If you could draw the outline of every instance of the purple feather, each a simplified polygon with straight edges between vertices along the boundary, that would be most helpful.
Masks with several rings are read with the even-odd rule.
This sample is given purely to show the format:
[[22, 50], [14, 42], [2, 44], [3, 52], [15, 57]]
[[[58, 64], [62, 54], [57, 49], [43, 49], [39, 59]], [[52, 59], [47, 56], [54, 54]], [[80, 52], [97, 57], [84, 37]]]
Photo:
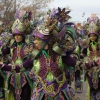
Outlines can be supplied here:
[[19, 19], [19, 15], [20, 11], [17, 10], [14, 16], [15, 20], [18, 19]]
[[51, 18], [55, 18], [54, 17], [58, 11], [57, 9], [53, 8], [53, 9], [50, 15]]

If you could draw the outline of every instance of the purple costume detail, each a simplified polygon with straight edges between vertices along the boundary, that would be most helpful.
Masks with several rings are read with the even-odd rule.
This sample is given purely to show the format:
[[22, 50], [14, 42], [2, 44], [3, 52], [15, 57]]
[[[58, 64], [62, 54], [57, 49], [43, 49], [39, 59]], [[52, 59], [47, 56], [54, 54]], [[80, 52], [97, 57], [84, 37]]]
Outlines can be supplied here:
[[[15, 61], [17, 57], [17, 48], [15, 47], [13, 51], [14, 54], [12, 58], [12, 61]], [[22, 60], [23, 59], [25, 55], [24, 52], [24, 48], [21, 48], [20, 52], [20, 56]]]
[[[30, 84], [28, 80], [27, 74], [24, 73], [27, 73], [33, 66], [33, 60], [29, 58], [28, 60], [28, 58], [24, 61], [23, 61], [22, 65], [15, 65], [14, 69], [15, 68], [14, 70], [12, 66], [14, 65], [4, 64], [3, 68], [1, 68], [2, 70], [7, 71], [11, 71], [12, 73], [10, 78], [9, 76], [10, 80], [10, 83], [13, 87], [14, 93], [16, 97], [15, 96], [16, 100], [20, 100], [20, 95], [21, 97], [22, 99], [23, 97], [23, 100], [29, 100], [30, 96], [29, 97], [30, 93], [31, 90], [30, 89], [29, 83]], [[17, 58], [17, 47], [14, 47], [13, 50], [12, 61], [14, 61], [15, 62]], [[23, 60], [25, 57], [24, 50], [23, 46], [20, 50], [20, 58]], [[8, 48], [4, 49], [2, 49], [3, 54], [5, 54], [5, 55], [10, 53], [10, 49]], [[24, 93], [26, 90], [27, 88], [27, 94], [28, 94], [27, 96], [25, 92], [25, 95]], [[17, 83], [18, 84], [19, 84], [19, 88], [17, 88], [18, 85], [16, 85], [16, 81]], [[20, 92], [20, 94], [16, 94], [19, 90]], [[2, 67], [2, 64], [0, 64], [0, 67]], [[21, 80], [17, 82], [17, 80], [19, 80], [20, 78]], [[21, 96], [21, 95], [22, 93], [23, 95]]]
[[[23, 67], [27, 70], [31, 68], [32, 68], [33, 64], [33, 61], [31, 59], [27, 59], [24, 63], [23, 61]], [[7, 71], [11, 71], [12, 70], [12, 66], [10, 65], [5, 64], [2, 69], [3, 70]], [[19, 73], [20, 72], [21, 66], [17, 65], [16, 64], [15, 69], [16, 73]], [[0, 68], [2, 65], [3, 64], [0, 64]]]
[[70, 66], [71, 66], [75, 67], [76, 63], [76, 60], [73, 58], [69, 56], [71, 55], [66, 55], [68, 56], [63, 56], [62, 58], [63, 62]]
[[43, 55], [39, 58], [40, 60], [40, 62], [41, 68], [39, 72], [39, 76], [40, 76], [44, 79], [45, 79], [48, 72], [49, 71], [51, 71], [55, 77], [57, 77], [62, 74], [62, 72], [58, 65], [51, 59], [50, 62], [50, 68], [48, 68], [48, 66], [46, 64], [46, 59]]
[[44, 35], [40, 33], [36, 30], [33, 35], [33, 36], [40, 37], [42, 39], [43, 39], [44, 42], [49, 42], [50, 38], [49, 36]]
[[[71, 98], [70, 92], [69, 94], [67, 94], [70, 90], [69, 91], [68, 83], [65, 77], [65, 81], [64, 82], [63, 72], [60, 68], [60, 67], [57, 62], [59, 57], [58, 55], [55, 55], [55, 60], [52, 58], [50, 58], [50, 66], [47, 66], [46, 63], [46, 59], [44, 55], [42, 54], [39, 58], [40, 65], [41, 67], [38, 73], [38, 76], [42, 78], [41, 79], [45, 82], [47, 88], [48, 87], [52, 85], [53, 85], [53, 89], [55, 90], [52, 92], [50, 92], [46, 91], [43, 87], [42, 91], [41, 89], [37, 89], [38, 93], [40, 94], [42, 92], [45, 94], [44, 97], [45, 98], [45, 95], [51, 96], [49, 97], [55, 98], [56, 96], [53, 92], [55, 92], [58, 96], [59, 95], [58, 99], [56, 100], [62, 100], [61, 98], [63, 97], [64, 99], [64, 95], [69, 95], [68, 99], [69, 98]], [[71, 55], [67, 55], [67, 56], [62, 57], [62, 62], [65, 63], [70, 66], [74, 67], [76, 63], [76, 60], [73, 58], [69, 56]], [[46, 77], [49, 71], [53, 74], [56, 79], [55, 79], [52, 81], [51, 82], [46, 79]], [[65, 93], [67, 93], [62, 96], [61, 97], [60, 93], [63, 93], [64, 90]], [[62, 84], [60, 88], [60, 84], [59, 82], [63, 82], [61, 84]], [[66, 77], [66, 74], [68, 77], [67, 73], [67, 71], [64, 76]], [[46, 100], [44, 99], [42, 97], [42, 100]], [[57, 78], [58, 80], [58, 81], [56, 80]], [[65, 65], [64, 67], [66, 67]], [[33, 98], [32, 100], [34, 100]], [[66, 100], [65, 98], [64, 100]]]
[[14, 35], [21, 34], [21, 35], [25, 33], [20, 32], [16, 27], [13, 32]]
[[10, 48], [7, 47], [6, 49], [2, 49], [2, 54], [5, 55], [10, 53]]

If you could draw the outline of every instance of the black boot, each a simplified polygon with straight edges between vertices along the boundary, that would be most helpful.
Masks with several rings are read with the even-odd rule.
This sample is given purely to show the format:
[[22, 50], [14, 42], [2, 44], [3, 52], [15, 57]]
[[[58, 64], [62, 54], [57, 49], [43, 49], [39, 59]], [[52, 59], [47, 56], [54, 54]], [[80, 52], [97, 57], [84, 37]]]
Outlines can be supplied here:
[[75, 82], [75, 90], [77, 93], [81, 93], [83, 89], [82, 87], [82, 83], [80, 79], [76, 79]]
[[0, 88], [0, 99], [3, 99], [4, 97], [4, 89], [2, 88]]

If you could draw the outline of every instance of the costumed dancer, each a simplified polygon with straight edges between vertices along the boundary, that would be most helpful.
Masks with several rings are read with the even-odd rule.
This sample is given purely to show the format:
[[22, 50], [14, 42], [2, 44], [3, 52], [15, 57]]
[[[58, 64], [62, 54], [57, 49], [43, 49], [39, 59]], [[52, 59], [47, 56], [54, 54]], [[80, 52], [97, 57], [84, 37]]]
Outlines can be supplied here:
[[88, 28], [86, 29], [88, 34], [89, 42], [87, 39], [88, 47], [84, 48], [82, 51], [83, 54], [82, 55], [87, 59], [83, 60], [85, 61], [85, 66], [87, 70], [85, 74], [85, 78], [87, 79], [88, 83], [89, 87], [88, 85], [87, 100], [99, 100], [100, 98], [100, 88], [99, 83], [100, 85], [100, 80], [99, 75], [100, 77], [99, 73], [100, 75], [100, 69], [99, 67], [96, 58], [97, 60], [99, 56], [100, 58], [100, 45], [98, 41], [99, 39], [99, 30], [98, 32], [99, 27], [97, 26], [98, 18], [95, 14], [92, 14], [90, 18], [89, 17], [87, 21], [88, 25]]
[[[77, 60], [77, 62], [81, 60], [81, 56], [80, 56], [83, 45], [83, 40], [82, 42], [83, 38], [83, 34], [84, 32], [83, 29], [83, 25], [82, 27], [81, 23], [77, 23], [76, 26], [76, 31], [77, 35], [76, 44], [77, 45], [75, 50], [74, 51], [74, 56]], [[77, 93], [81, 93], [83, 90], [83, 85], [81, 76], [82, 74], [82, 69], [77, 65], [76, 64], [75, 73], [75, 90]]]
[[[76, 62], [75, 59], [70, 56], [69, 51], [70, 53], [72, 52], [74, 47], [75, 47], [73, 43], [74, 37], [75, 32], [72, 32], [72, 28], [67, 26], [66, 23], [63, 23], [70, 17], [66, 15], [70, 12], [68, 11], [66, 11], [65, 8], [61, 10], [59, 7], [57, 13], [52, 16], [52, 17], [50, 16], [45, 19], [44, 20], [41, 24], [37, 26], [36, 30], [33, 32], [34, 40], [34, 49], [32, 53], [32, 56], [34, 60], [33, 63], [33, 67], [31, 71], [29, 73], [30, 78], [34, 80], [36, 79], [36, 86], [34, 90], [33, 88], [33, 96], [32, 100], [63, 100], [78, 100], [78, 99], [75, 95], [74, 90], [68, 85], [67, 80], [67, 70], [65, 70], [67, 66], [64, 66], [64, 64], [68, 65], [69, 66], [75, 67]], [[68, 31], [67, 29], [68, 27]], [[61, 24], [58, 24], [59, 23]], [[71, 40], [68, 40], [69, 39]]]
[[[3, 77], [4, 78], [3, 76], [5, 76], [2, 70], [0, 70], [0, 99], [4, 99], [4, 86], [3, 85], [4, 81]], [[3, 60], [3, 56], [1, 51], [3, 43], [1, 34], [2, 34], [3, 31], [4, 33], [4, 24], [1, 20], [0, 23], [0, 62], [4, 61]]]
[[[31, 98], [31, 87], [33, 90], [33, 86], [31, 81], [27, 74], [31, 70], [29, 69], [33, 66], [33, 62], [30, 58], [30, 55], [26, 53], [26, 49], [27, 45], [25, 41], [25, 36], [30, 33], [30, 22], [31, 12], [27, 12], [23, 10], [19, 10], [21, 11], [17, 11], [15, 15], [15, 20], [13, 24], [11, 29], [12, 31], [13, 39], [12, 37], [10, 41], [10, 45], [8, 48], [8, 46], [4, 48], [2, 48], [2, 53], [5, 54], [10, 54], [10, 59], [8, 60], [10, 60], [8, 64], [4, 63], [5, 62], [0, 62], [0, 66], [1, 70], [5, 71], [7, 74], [7, 81], [6, 85], [9, 85], [6, 87], [8, 91], [9, 88], [10, 90], [8, 94], [8, 97], [6, 94], [5, 99], [6, 100], [30, 100]], [[13, 98], [11, 97], [10, 96], [11, 90], [13, 93]]]

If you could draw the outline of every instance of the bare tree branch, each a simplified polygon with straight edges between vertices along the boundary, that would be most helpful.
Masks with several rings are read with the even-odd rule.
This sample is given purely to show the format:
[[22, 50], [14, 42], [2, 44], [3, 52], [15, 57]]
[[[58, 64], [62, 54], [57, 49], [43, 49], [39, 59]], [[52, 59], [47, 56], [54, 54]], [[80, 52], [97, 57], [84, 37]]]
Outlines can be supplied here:
[[44, 12], [41, 10], [45, 8], [46, 8], [48, 4], [52, 1], [54, 0], [31, 0], [29, 3], [29, 0], [1, 0], [0, 3], [0, 18], [5, 19], [3, 20], [8, 20], [9, 18], [13, 18], [16, 11], [16, 9], [24, 9], [22, 8], [29, 10], [31, 10], [33, 14], [34, 20], [37, 14], [38, 13]]

